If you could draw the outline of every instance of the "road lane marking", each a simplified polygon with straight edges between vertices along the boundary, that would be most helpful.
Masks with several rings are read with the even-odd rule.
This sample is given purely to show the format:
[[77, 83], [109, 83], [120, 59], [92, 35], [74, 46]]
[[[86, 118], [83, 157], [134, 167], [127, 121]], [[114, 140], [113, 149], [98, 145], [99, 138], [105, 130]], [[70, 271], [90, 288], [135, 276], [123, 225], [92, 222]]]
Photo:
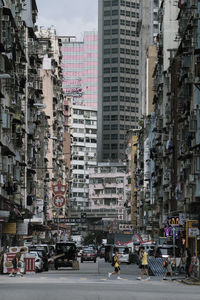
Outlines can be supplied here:
[[82, 278], [84, 277], [80, 278], [82, 280], [87, 280], [89, 278]]

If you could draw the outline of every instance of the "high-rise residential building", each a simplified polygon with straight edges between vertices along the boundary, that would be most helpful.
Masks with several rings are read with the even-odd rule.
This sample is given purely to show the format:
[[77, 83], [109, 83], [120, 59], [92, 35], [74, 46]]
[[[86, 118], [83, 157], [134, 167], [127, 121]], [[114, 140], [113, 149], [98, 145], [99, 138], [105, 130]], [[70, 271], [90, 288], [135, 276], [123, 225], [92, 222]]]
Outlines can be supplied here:
[[62, 53], [63, 83], [63, 89], [66, 95], [73, 97], [73, 103], [75, 104], [93, 107], [97, 107], [97, 79], [98, 71], [97, 73], [98, 59], [97, 51], [98, 49], [98, 39], [97, 32], [93, 31], [89, 31], [84, 33], [83, 41], [77, 41], [76, 37], [72, 36], [61, 36], [62, 46]]
[[65, 114], [66, 118], [66, 130], [69, 134], [71, 138], [70, 157], [70, 188], [71, 210], [72, 215], [78, 211], [82, 211], [86, 209], [89, 205], [89, 169], [96, 165], [97, 129], [97, 109], [88, 107], [81, 105], [72, 104], [73, 98], [68, 97], [65, 101], [66, 110], [69, 114]]
[[99, 59], [98, 72], [98, 146], [98, 161], [117, 161], [125, 158], [126, 136], [128, 130], [137, 128], [139, 113], [139, 51], [140, 47], [139, 42], [139, 35], [138, 31], [140, 11], [140, 0], [134, 0], [124, 1], [120, 0], [99, 0], [98, 4], [99, 6], [98, 26], [99, 30], [99, 47], [98, 55]]
[[156, 46], [155, 45], [159, 31], [159, 20], [158, 12], [161, 0], [142, 0], [140, 3], [140, 19], [138, 27], [138, 31], [140, 35], [140, 93], [141, 105], [140, 107], [142, 115], [149, 115], [152, 110], [152, 102], [154, 94], [152, 92], [152, 76], [157, 56]]

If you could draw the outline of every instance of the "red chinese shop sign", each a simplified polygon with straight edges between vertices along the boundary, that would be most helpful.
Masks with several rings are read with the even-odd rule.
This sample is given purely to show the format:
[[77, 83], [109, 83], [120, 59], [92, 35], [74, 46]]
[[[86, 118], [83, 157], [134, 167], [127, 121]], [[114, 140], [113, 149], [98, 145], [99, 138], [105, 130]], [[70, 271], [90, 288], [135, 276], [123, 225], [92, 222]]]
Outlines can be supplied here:
[[63, 207], [66, 201], [65, 196], [67, 190], [67, 186], [66, 184], [62, 184], [60, 180], [58, 180], [58, 182], [54, 185], [52, 185], [53, 194], [54, 194], [53, 198], [54, 202], [54, 205], [59, 208]]

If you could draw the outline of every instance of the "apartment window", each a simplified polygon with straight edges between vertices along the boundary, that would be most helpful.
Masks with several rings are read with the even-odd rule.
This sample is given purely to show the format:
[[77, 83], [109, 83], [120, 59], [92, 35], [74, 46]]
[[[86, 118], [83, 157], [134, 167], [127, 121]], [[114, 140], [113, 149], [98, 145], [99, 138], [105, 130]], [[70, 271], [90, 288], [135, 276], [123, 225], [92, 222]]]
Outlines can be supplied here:
[[118, 34], [118, 29], [112, 29], [112, 34], [115, 35], [113, 34]]
[[118, 134], [111, 134], [111, 140], [117, 140], [118, 138]]
[[130, 11], [126, 11], [126, 16], [129, 17], [130, 17]]
[[131, 41], [126, 39], [126, 45], [130, 45], [131, 42], [129, 42]]
[[124, 135], [122, 134], [120, 134], [120, 139], [123, 140], [124, 139]]
[[112, 124], [111, 126], [111, 130], [118, 130], [118, 124]]
[[130, 30], [126, 30], [126, 35], [129, 36], [130, 36], [131, 32]]
[[104, 54], [110, 54], [110, 49], [104, 49]]
[[126, 74], [130, 74], [130, 68], [126, 68]]
[[125, 121], [130, 121], [130, 116], [125, 116]]
[[136, 13], [134, 12], [133, 12], [130, 14], [132, 15], [130, 16], [135, 18], [136, 17]]
[[112, 86], [111, 88], [111, 92], [117, 92], [118, 90], [118, 86]]
[[124, 106], [120, 106], [120, 111], [124, 111], [125, 110]]
[[124, 86], [120, 86], [120, 92], [124, 92], [125, 91], [125, 87]]
[[120, 58], [120, 63], [124, 63], [125, 61], [125, 59], [124, 58]]
[[124, 96], [120, 96], [120, 101], [123, 102], [124, 102], [125, 98], [124, 100]]
[[118, 145], [116, 144], [111, 144], [111, 149], [115, 149], [114, 150], [118, 149]]
[[125, 20], [121, 19], [123, 20], [120, 20], [120, 25], [125, 25]]
[[124, 115], [120, 115], [120, 120], [124, 121], [125, 117]]
[[112, 25], [118, 25], [118, 19], [113, 19], [112, 21]]
[[110, 96], [104, 96], [103, 100], [105, 101], [103, 102], [109, 102], [110, 100]]
[[103, 128], [103, 130], [110, 130], [110, 125], [104, 125]]
[[103, 149], [105, 150], [109, 150], [110, 148], [110, 144], [103, 144]]
[[121, 83], [125, 82], [125, 78], [124, 77], [120, 77], [120, 81]]
[[105, 153], [104, 152], [103, 157], [105, 160], [108, 159], [109, 159], [109, 154], [107, 153]]
[[110, 120], [110, 116], [108, 115], [104, 115], [103, 120], [105, 121], [109, 121]]
[[118, 77], [112, 77], [111, 80], [113, 82], [118, 82]]
[[118, 115], [111, 115], [111, 121], [115, 121], [118, 120]]
[[132, 21], [131, 24], [132, 27], [136, 27], [136, 22]]
[[125, 16], [125, 10], [120, 10], [120, 14], [121, 16]]
[[125, 29], [121, 29], [120, 32], [120, 34], [125, 34]]
[[110, 30], [104, 30], [104, 35], [110, 35]]
[[111, 1], [105, 1], [104, 3], [104, 7], [110, 7], [111, 5]]
[[118, 53], [118, 48], [112, 48], [112, 54], [114, 54]]
[[103, 109], [103, 111], [110, 111], [110, 106], [104, 106]]
[[124, 149], [125, 144], [124, 146], [124, 144], [120, 144], [120, 149]]
[[130, 21], [126, 21], [126, 26], [130, 26], [131, 24], [131, 22]]
[[134, 122], [135, 122], [135, 116], [131, 116], [131, 121]]
[[120, 48], [120, 53], [123, 54], [125, 53], [125, 49], [124, 48]]
[[124, 130], [124, 125], [120, 125], [120, 130]]
[[112, 44], [118, 44], [118, 38], [114, 38], [116, 39], [112, 39]]
[[130, 7], [131, 3], [130, 2], [126, 2], [126, 7]]
[[118, 6], [118, 0], [112, 0], [112, 5], [114, 6]]
[[118, 110], [118, 106], [111, 106], [111, 111], [117, 111]]
[[104, 134], [103, 137], [104, 140], [109, 140], [110, 139], [110, 135], [108, 134]]
[[110, 68], [104, 68], [104, 74], [109, 73], [110, 73]]
[[120, 69], [121, 74], [122, 73], [124, 73], [124, 69], [125, 70], [122, 66]]
[[104, 26], [106, 26], [110, 25], [110, 20], [105, 20], [104, 22]]
[[106, 11], [104, 11], [104, 16], [107, 17], [105, 16], [110, 16], [111, 14], [110, 10]]
[[112, 63], [118, 63], [118, 57], [114, 57], [113, 59], [112, 57]]
[[112, 73], [117, 73], [118, 72], [118, 68], [117, 67], [113, 67], [115, 68], [112, 68]]
[[135, 112], [135, 107], [131, 107], [131, 111], [134, 112]]
[[114, 101], [118, 101], [118, 96], [111, 96], [111, 101], [116, 102]]
[[104, 39], [104, 45], [109, 45], [110, 43], [110, 39]]
[[125, 39], [120, 39], [120, 44], [123, 44], [121, 45], [125, 44]]
[[124, 110], [129, 112], [131, 110], [129, 106], [127, 106], [124, 108], [126, 109]]
[[104, 64], [109, 64], [110, 62], [110, 58], [104, 58]]
[[110, 92], [110, 87], [104, 87], [104, 92], [107, 93], [105, 92]]
[[110, 83], [110, 77], [104, 77], [104, 83]]
[[118, 10], [113, 10], [112, 12], [112, 16], [114, 16], [118, 15]]
[[112, 153], [111, 156], [112, 159], [116, 159], [117, 157], [117, 153]]

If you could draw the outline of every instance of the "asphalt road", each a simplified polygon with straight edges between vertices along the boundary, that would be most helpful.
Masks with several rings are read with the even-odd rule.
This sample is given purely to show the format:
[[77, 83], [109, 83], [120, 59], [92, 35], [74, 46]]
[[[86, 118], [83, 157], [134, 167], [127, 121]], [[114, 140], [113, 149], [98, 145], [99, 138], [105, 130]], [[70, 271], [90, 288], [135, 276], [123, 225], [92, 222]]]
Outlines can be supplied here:
[[[148, 299], [157, 300], [171, 300], [169, 299], [178, 300], [193, 300], [200, 299], [200, 287], [196, 286], [187, 286], [175, 281], [162, 281], [162, 279], [153, 277], [149, 280], [138, 281], [135, 275], [121, 274], [122, 280], [117, 280], [115, 275], [109, 279], [107, 277], [107, 268], [105, 268], [105, 273], [99, 274], [98, 271], [98, 263], [82, 263], [79, 271], [75, 271], [68, 269], [61, 269], [57, 271], [53, 270], [33, 275], [26, 275], [23, 277], [17, 277], [11, 278], [6, 275], [0, 276], [0, 300], [63, 300], [61, 299], [70, 300], [130, 300], [144, 300]], [[127, 267], [134, 269], [137, 274], [137, 266], [131, 265]]]

